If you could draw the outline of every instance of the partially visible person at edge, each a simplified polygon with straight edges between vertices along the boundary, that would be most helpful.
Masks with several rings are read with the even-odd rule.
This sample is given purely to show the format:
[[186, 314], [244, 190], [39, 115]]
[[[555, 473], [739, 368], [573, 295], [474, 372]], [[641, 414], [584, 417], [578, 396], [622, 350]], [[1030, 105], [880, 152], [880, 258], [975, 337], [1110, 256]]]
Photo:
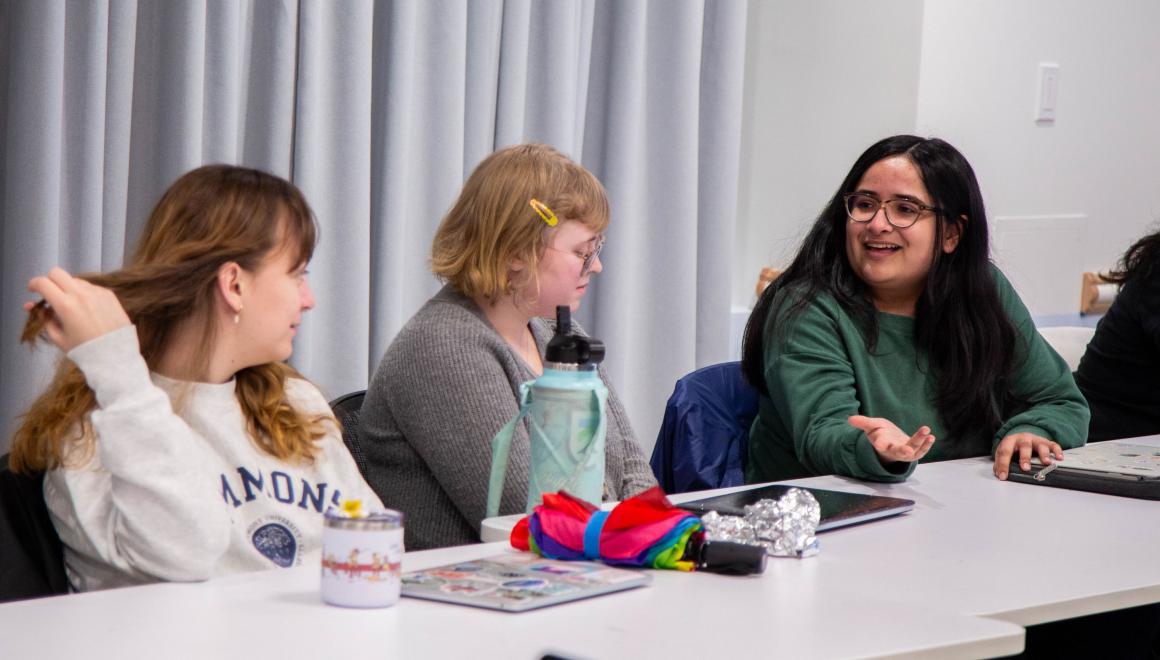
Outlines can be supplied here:
[[1089, 412], [1065, 363], [1038, 334], [1023, 303], [989, 258], [987, 222], [976, 176], [965, 158], [946, 141], [902, 135], [883, 139], [864, 151], [811, 228], [792, 264], [762, 295], [750, 317], [744, 336], [743, 367], [748, 380], [760, 390], [759, 412], [751, 428], [747, 481], [758, 482], [832, 473], [875, 481], [904, 481], [920, 462], [993, 454], [995, 477], [1006, 479], [1012, 460], [1027, 470], [1034, 455], [1047, 463], [1063, 459], [1062, 450], [1085, 443]]
[[1122, 257], [1118, 269], [1106, 275], [1106, 279], [1121, 286], [1108, 311], [1100, 321], [1075, 374], [1076, 382], [1091, 408], [1089, 441], [1136, 437], [1160, 433], [1160, 231], [1144, 237], [1131, 246]]
[[[361, 413], [360, 439], [368, 463], [367, 478], [388, 506], [405, 512], [405, 543], [410, 550], [478, 542], [487, 501], [493, 435], [519, 412], [519, 384], [535, 379], [544, 371], [541, 355], [553, 333], [556, 305], [578, 308], [592, 276], [603, 271], [599, 255], [611, 214], [603, 186], [591, 173], [547, 145], [527, 144], [500, 149], [482, 161], [468, 178], [456, 202], [437, 229], [432, 248], [432, 270], [446, 285], [410, 319], [389, 347], [371, 383]], [[655, 485], [655, 479], [637, 443], [622, 404], [610, 386], [606, 442], [605, 499], [623, 499]], [[530, 456], [526, 421], [515, 429], [499, 514], [521, 513], [526, 503]]]
[[302, 315], [315, 305], [304, 271], [317, 241], [314, 217], [300, 191], [289, 182], [259, 171], [217, 164], [182, 175], [165, 193], [149, 218], [134, 255], [121, 271], [75, 276], [58, 267], [29, 281], [29, 289], [44, 300], [24, 305], [30, 316], [22, 338], [29, 343], [43, 336], [66, 353], [53, 380], [24, 416], [9, 461], [16, 471], [45, 471], [44, 496], [54, 525], [63, 543], [66, 572], [72, 590], [84, 591], [159, 581], [188, 581], [320, 561], [323, 511], [345, 499], [360, 499], [368, 509], [382, 506], [343, 444], [337, 423], [320, 391], [285, 364]]

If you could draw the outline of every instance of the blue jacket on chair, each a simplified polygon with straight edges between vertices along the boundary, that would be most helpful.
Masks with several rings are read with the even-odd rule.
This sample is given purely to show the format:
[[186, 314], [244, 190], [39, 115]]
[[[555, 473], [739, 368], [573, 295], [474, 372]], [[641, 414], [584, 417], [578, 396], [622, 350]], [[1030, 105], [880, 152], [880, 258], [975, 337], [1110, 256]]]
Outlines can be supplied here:
[[701, 368], [679, 379], [667, 403], [664, 418], [650, 462], [652, 469], [664, 491], [669, 494], [744, 484], [749, 429], [757, 411], [758, 393], [743, 378], [740, 362], [727, 362]]

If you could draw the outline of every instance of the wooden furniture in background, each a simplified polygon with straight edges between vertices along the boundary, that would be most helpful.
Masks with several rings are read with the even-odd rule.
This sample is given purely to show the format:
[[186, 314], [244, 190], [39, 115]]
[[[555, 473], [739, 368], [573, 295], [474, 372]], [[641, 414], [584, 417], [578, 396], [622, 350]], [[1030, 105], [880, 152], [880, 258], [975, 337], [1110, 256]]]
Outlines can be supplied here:
[[759, 274], [755, 289], [758, 297], [762, 294], [766, 287], [776, 279], [783, 271], [768, 267], [763, 267]]
[[1116, 285], [1108, 282], [1100, 273], [1084, 272], [1082, 276], [1080, 306], [1080, 314], [1101, 314], [1107, 311], [1118, 289]]

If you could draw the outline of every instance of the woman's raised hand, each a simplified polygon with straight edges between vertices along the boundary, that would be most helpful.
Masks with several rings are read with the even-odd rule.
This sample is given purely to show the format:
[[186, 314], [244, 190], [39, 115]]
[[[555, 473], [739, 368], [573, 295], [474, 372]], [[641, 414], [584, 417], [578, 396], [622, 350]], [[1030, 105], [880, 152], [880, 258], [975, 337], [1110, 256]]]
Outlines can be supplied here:
[[[34, 277], [29, 282], [29, 290], [42, 296], [50, 308], [44, 331], [52, 342], [66, 352], [85, 342], [127, 325], [130, 321], [120, 302], [112, 291], [72, 276], [64, 270], [58, 267], [52, 269], [47, 275]], [[30, 311], [36, 303], [26, 302], [23, 308]]]
[[929, 427], [921, 426], [914, 434], [909, 436], [888, 419], [856, 415], [848, 417], [848, 422], [865, 433], [883, 463], [898, 462], [912, 462], [920, 460], [930, 449], [935, 440]]

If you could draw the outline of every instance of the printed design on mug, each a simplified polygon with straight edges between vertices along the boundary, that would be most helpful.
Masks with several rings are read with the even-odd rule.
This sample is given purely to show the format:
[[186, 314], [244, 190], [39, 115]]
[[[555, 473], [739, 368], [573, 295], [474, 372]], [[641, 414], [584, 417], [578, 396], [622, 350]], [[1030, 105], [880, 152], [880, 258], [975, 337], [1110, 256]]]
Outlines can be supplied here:
[[286, 568], [297, 565], [300, 561], [301, 533], [289, 520], [276, 516], [272, 516], [255, 521], [250, 527], [248, 531], [252, 544], [257, 551], [279, 567]]
[[335, 577], [344, 577], [349, 581], [377, 582], [398, 579], [401, 571], [401, 562], [397, 556], [393, 562], [390, 557], [377, 552], [356, 547], [351, 549], [346, 557], [340, 558], [331, 553], [326, 553], [322, 559], [322, 568], [324, 577], [328, 571]]

